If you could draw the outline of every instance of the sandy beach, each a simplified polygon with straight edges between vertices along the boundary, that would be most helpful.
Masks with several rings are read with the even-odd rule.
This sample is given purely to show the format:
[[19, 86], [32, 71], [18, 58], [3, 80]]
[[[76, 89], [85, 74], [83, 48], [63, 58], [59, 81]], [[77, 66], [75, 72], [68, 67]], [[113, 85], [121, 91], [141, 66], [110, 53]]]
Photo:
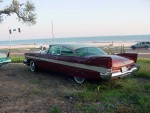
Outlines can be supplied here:
[[[89, 43], [84, 43], [87, 44], [94, 45], [100, 47], [119, 47], [120, 46], [129, 47], [137, 42], [91, 42]], [[28, 49], [29, 48], [40, 48], [42, 46], [48, 47], [48, 45], [46, 44], [25, 44], [21, 45], [13, 45], [9, 46], [11, 45], [4, 46], [0, 46], [0, 49], [7, 49], [11, 48], [12, 49], [24, 48]]]
[[8, 46], [10, 45], [4, 46], [0, 46], [0, 49], [23, 49], [36, 48], [41, 48], [39, 47], [43, 45], [37, 44], [25, 44], [23, 45], [14, 45]]

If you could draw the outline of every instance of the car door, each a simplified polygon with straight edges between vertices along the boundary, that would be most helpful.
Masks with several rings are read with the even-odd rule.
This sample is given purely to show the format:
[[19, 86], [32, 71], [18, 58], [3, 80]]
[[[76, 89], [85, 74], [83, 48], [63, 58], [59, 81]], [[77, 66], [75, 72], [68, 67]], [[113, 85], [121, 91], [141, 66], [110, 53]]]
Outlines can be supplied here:
[[59, 65], [57, 61], [58, 57], [59, 57], [60, 53], [61, 46], [53, 45], [51, 45], [45, 54], [41, 54], [41, 58], [43, 59], [43, 62], [41, 66], [43, 66], [41, 68], [51, 71], [56, 72], [58, 71], [58, 65]]
[[74, 62], [74, 56], [75, 58], [74, 53], [72, 50], [65, 47], [62, 47], [61, 50], [61, 55], [58, 56], [58, 60], [59, 66], [57, 67], [61, 73], [66, 73], [70, 71], [73, 67], [72, 66]]

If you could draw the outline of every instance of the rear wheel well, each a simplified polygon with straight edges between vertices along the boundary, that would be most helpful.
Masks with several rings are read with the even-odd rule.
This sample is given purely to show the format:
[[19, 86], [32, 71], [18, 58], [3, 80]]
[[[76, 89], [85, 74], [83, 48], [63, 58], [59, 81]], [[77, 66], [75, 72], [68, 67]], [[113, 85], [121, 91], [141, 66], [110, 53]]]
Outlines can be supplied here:
[[80, 71], [75, 71], [73, 70], [69, 72], [69, 76], [70, 74], [74, 79], [76, 83], [81, 84], [85, 81], [86, 75], [86, 74]]

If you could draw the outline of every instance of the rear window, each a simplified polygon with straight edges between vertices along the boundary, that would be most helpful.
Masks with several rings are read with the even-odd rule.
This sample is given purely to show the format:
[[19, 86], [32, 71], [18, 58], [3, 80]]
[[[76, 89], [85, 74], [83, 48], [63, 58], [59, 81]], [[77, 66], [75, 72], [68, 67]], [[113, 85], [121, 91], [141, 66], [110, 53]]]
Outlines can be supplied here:
[[103, 50], [97, 47], [84, 47], [86, 48], [81, 48], [76, 50], [76, 55], [78, 56], [82, 56], [85, 57], [83, 56], [97, 55], [102, 55], [106, 54]]

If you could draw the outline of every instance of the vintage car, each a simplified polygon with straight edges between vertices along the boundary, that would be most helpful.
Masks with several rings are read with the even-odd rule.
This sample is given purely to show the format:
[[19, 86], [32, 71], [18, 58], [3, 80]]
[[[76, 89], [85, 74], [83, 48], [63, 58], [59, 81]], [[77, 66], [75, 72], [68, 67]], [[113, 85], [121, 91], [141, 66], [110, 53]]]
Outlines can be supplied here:
[[72, 76], [77, 83], [82, 83], [87, 79], [106, 79], [121, 78], [125, 76], [130, 75], [135, 71], [136, 71], [141, 67], [136, 63], [137, 57], [137, 53], [126, 53], [114, 55], [109, 55], [100, 48], [89, 45], [77, 44], [52, 44], [54, 45], [49, 45], [49, 48], [44, 51], [41, 51], [29, 53], [25, 53], [25, 58], [24, 63], [28, 65], [29, 66], [31, 71], [34, 72], [38, 70], [39, 69], [46, 69], [55, 72], [63, 73]]
[[10, 63], [11, 61], [9, 57], [9, 53], [5, 54], [6, 53], [1, 53], [0, 51], [0, 67], [3, 65]]

